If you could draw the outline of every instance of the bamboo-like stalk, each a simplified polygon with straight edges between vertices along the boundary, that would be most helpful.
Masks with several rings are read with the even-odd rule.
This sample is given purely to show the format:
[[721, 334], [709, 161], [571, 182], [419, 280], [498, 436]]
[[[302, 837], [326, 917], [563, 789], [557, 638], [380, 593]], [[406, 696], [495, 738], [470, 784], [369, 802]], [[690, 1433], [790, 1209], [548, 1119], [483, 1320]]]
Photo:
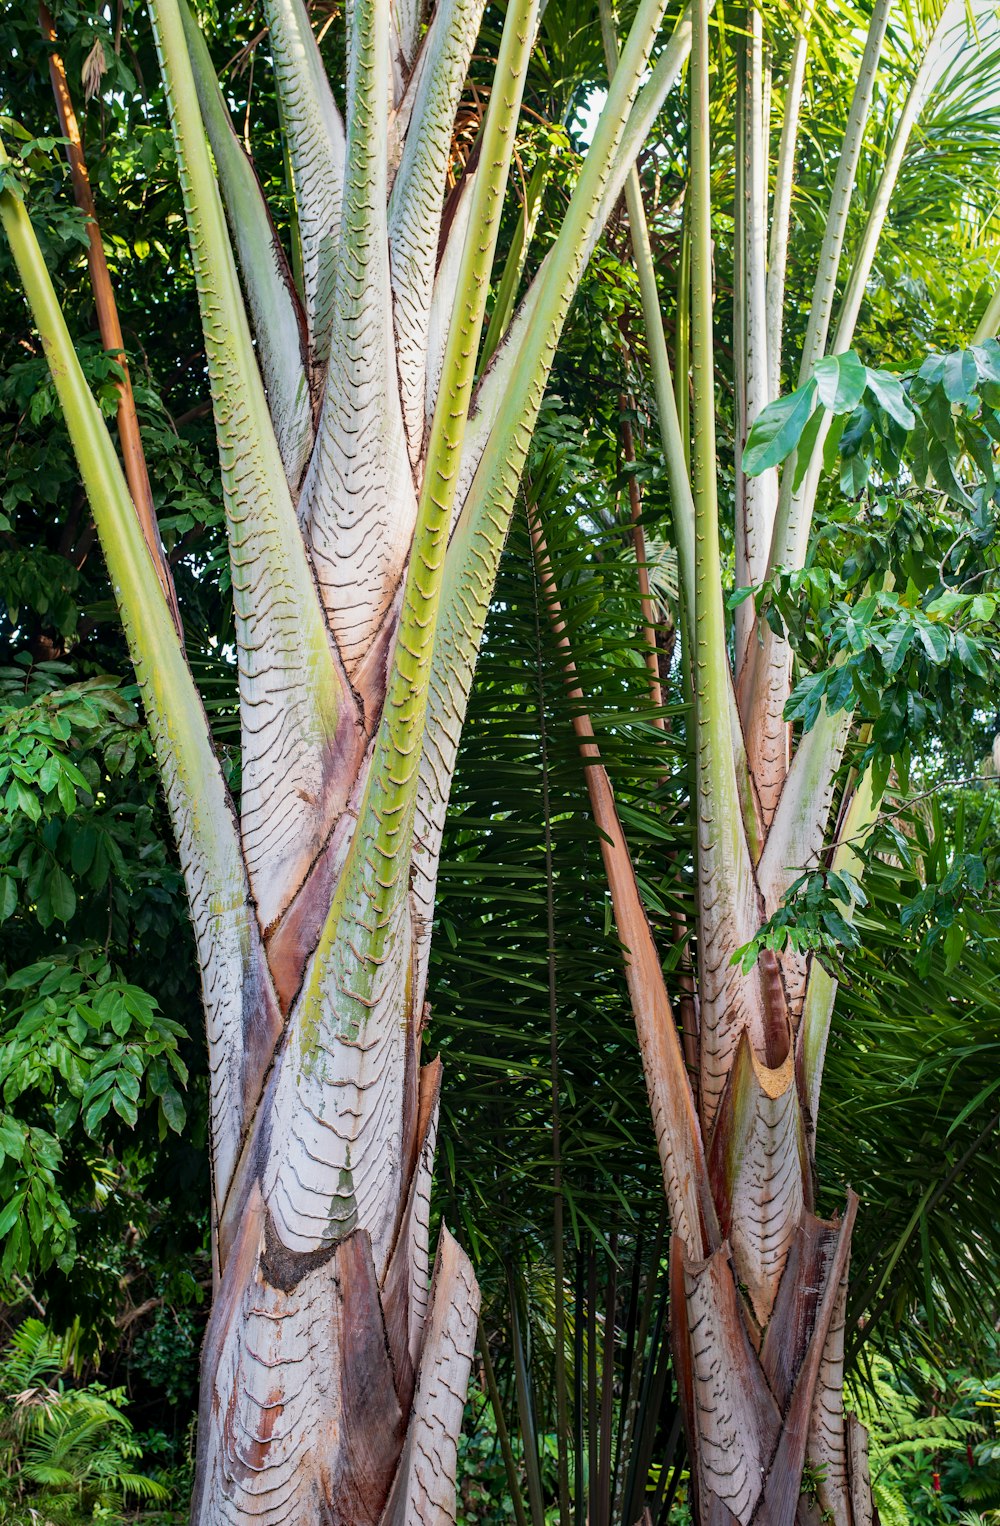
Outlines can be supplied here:
[[[787, 772], [787, 729], [781, 716], [791, 685], [791, 654], [787, 643], [762, 623], [748, 654], [751, 663], [740, 689], [741, 712], [751, 728], [751, 760], [772, 810], [776, 791]], [[876, 194], [851, 270], [832, 345], [834, 354], [849, 349], [871, 269], [909, 139], [922, 107], [943, 39], [947, 12], [945, 7], [923, 50], [918, 68], [894, 131]], [[782, 476], [767, 563], [768, 572], [779, 566], [795, 569], [804, 566], [822, 469], [823, 447], [831, 423], [827, 415], [821, 422], [798, 488], [794, 482], [803, 462], [788, 462]], [[839, 263], [840, 246], [827, 251], [826, 240], [819, 270], [822, 275], [824, 256]], [[826, 343], [826, 326], [810, 331], [814, 342]], [[853, 177], [860, 148], [860, 130], [853, 149]], [[823, 810], [824, 785], [817, 792], [815, 811]], [[840, 168], [849, 160], [847, 139]], [[859, 104], [860, 80], [852, 111]], [[846, 205], [841, 206], [842, 221], [846, 221]]]
[[549, 169], [548, 159], [542, 158], [535, 165], [527, 185], [497, 291], [480, 358], [480, 369], [487, 365], [509, 325], [514, 309], [517, 292], [542, 204], [542, 196]]
[[[691, 674], [690, 655], [694, 651], [695, 563], [695, 514], [690, 471], [688, 348], [685, 352], [675, 391], [667, 347], [648, 229], [638, 177], [633, 173], [624, 182], [634, 260], [637, 273], [662, 445], [670, 489], [675, 543], [677, 548], [683, 635], [682, 652], [687, 672]], [[762, 849], [759, 822], [759, 811], [749, 770], [728, 660], [723, 646], [717, 655], [720, 670], [716, 678], [729, 692], [728, 709], [732, 728], [731, 749], [742, 822], [754, 861]], [[681, 261], [682, 283], [678, 333], [690, 339], [690, 213], [686, 197]], [[609, 73], [617, 68], [617, 40], [610, 0], [600, 0], [602, 30]], [[684, 407], [685, 424], [682, 431], [678, 395]]]
[[437, 812], [439, 782], [451, 769], [444, 767], [444, 753], [451, 757], [469, 690], [475, 658], [531, 432], [542, 401], [544, 382], [574, 291], [600, 231], [626, 179], [632, 156], [637, 153], [666, 93], [678, 77], [690, 45], [690, 13], [683, 14], [644, 87], [636, 90], [658, 23], [662, 0], [644, 0], [630, 33], [621, 78], [613, 82], [557, 238], [530, 287], [520, 311], [527, 315], [514, 344], [514, 330], [483, 380], [480, 403], [492, 386], [493, 419], [450, 543], [431, 676], [431, 729], [446, 740], [440, 761], [428, 775], [428, 794]]
[[575, 1526], [585, 1526], [586, 1519], [585, 1454], [584, 1430], [585, 1426], [585, 1341], [584, 1337], [585, 1305], [585, 1262], [582, 1244], [578, 1243], [576, 1255], [576, 1270], [574, 1296], [574, 1482]]
[[587, 1394], [588, 1398], [587, 1417], [588, 1444], [587, 1448], [588, 1474], [587, 1504], [588, 1510], [588, 1523], [596, 1523], [598, 1518], [599, 1429], [598, 1352], [597, 1323], [597, 1247], [591, 1239], [587, 1260]]
[[410, 752], [425, 723], [427, 694], [441, 586], [457, 482], [457, 469], [465, 433], [503, 203], [514, 144], [514, 125], [519, 117], [529, 53], [534, 37], [538, 0], [520, 0], [507, 12], [496, 69], [497, 80], [510, 81], [502, 92], [494, 92], [484, 126], [479, 172], [473, 185], [470, 224], [478, 235], [466, 239], [459, 269], [454, 310], [444, 354], [441, 385], [432, 421], [399, 629], [393, 663], [393, 679], [398, 675], [399, 695], [388, 694], [386, 709], [393, 726], [404, 713], [408, 723], [394, 740], [384, 766], [390, 773]]
[[[643, 620], [644, 657], [650, 675], [649, 688], [650, 702], [658, 712], [663, 704], [656, 627], [656, 610], [650, 592], [644, 533], [641, 521], [642, 508], [639, 487], [635, 472], [635, 454], [633, 434], [628, 412], [629, 400], [621, 393], [619, 400], [622, 423], [623, 454], [626, 467], [640, 603]], [[685, 915], [675, 909], [672, 913], [672, 926], [675, 942], [681, 947], [679, 1004], [682, 1042], [689, 1073], [695, 1075], [697, 1067], [697, 1010], [686, 920]], [[666, 731], [666, 719], [659, 713], [653, 717], [653, 724], [661, 731]]]
[[[290, 268], [252, 163], [233, 126], [204, 36], [185, 0], [180, 0], [179, 7], [199, 106], [212, 153], [253, 325], [257, 351], [277, 439], [291, 488], [297, 489], [313, 442], [313, 399], [311, 390], [308, 325], [301, 295], [301, 253], [296, 220], [291, 227], [293, 258], [298, 260], [299, 284]], [[281, 134], [286, 177], [291, 177], [287, 135]], [[297, 206], [292, 194], [289, 206]]]
[[786, 272], [799, 124], [810, 33], [816, 0], [805, 0], [792, 55], [784, 101], [784, 113], [778, 151], [772, 206], [766, 299], [767, 315], [768, 378], [769, 401], [776, 399], [780, 386]]
[[816, 362], [825, 352], [850, 204], [876, 80], [876, 74], [892, 0], [875, 0], [858, 78], [849, 114], [826, 221], [800, 366], [799, 379], [800, 385], [811, 375]]
[[611, 1526], [611, 1484], [615, 1351], [616, 1347], [617, 1267], [618, 1234], [615, 1230], [610, 1237], [607, 1265], [607, 1281], [604, 1304], [604, 1329], [603, 1350], [601, 1355], [599, 1453], [596, 1503], [592, 1503], [592, 1519], [596, 1526]]
[[669, 1519], [670, 1512], [680, 1480], [682, 1459], [671, 1465], [671, 1461], [681, 1436], [682, 1418], [679, 1408], [675, 1413], [668, 1438], [665, 1458], [661, 1466], [661, 1473], [650, 1517], [655, 1526], [664, 1526]]
[[132, 500], [176, 629], [183, 636], [181, 617], [171, 571], [166, 560], [159, 531], [114, 290], [104, 250], [82, 140], [62, 56], [57, 49], [57, 30], [46, 0], [38, 0], [39, 26], [47, 47], [49, 75], [62, 135], [67, 139], [66, 151], [76, 203], [85, 217], [88, 242], [88, 263], [101, 340], [106, 351], [114, 356], [122, 372], [117, 384], [118, 396], [117, 421], [126, 478]]
[[[926, 44], [894, 132], [869, 215], [853, 261], [830, 352], [840, 354], [850, 348], [868, 280], [908, 143], [926, 96], [945, 33], [949, 9], [946, 4]], [[768, 563], [769, 572], [779, 565], [794, 569], [803, 566], [821, 472], [823, 447], [831, 422], [825, 417], [811, 449], [811, 455], [798, 489], [793, 486], [800, 463], [790, 462], [783, 473]], [[852, 139], [850, 123], [831, 205], [828, 235], [835, 215], [844, 227], [863, 137], [863, 122]], [[820, 289], [825, 260], [829, 278], [823, 282], [823, 302], [832, 302], [843, 239], [843, 228], [839, 244], [830, 236], [830, 250], [825, 238], [817, 280], [817, 293]], [[813, 333], [812, 316], [800, 370], [800, 385], [810, 374], [825, 348], [830, 316], [829, 310], [824, 324]], [[873, 36], [871, 30], [852, 111], [852, 122], [865, 79]], [[841, 195], [841, 169], [845, 179], [850, 168], [850, 188]], [[869, 105], [875, 77], [873, 71], [868, 89]], [[878, 18], [878, 6], [872, 17], [873, 29]], [[772, 644], [765, 632], [765, 645]], [[814, 294], [814, 312], [819, 298]], [[849, 138], [853, 148], [848, 156]], [[871, 68], [877, 66], [877, 53]]]
[[[481, 515], [497, 486], [517, 476], [526, 454], [526, 426], [533, 422], [541, 402], [542, 386], [576, 286], [609, 211], [628, 174], [631, 158], [642, 143], [637, 131], [650, 120], [647, 112], [640, 110], [638, 79], [646, 64], [663, 12], [665, 0], [642, 0], [623, 53], [624, 66], [613, 82], [555, 243], [531, 287], [532, 321], [512, 357], [504, 394], [462, 518], [469, 524]], [[683, 17], [642, 93], [650, 105], [678, 74], [687, 46]], [[657, 89], [651, 97], [646, 94], [655, 83]]]
[[[700, 1103], [703, 1126], [711, 1125], [730, 1041], [721, 1029], [733, 1027], [726, 963], [731, 955], [716, 943], [740, 938], [740, 925], [751, 915], [754, 897], [743, 813], [737, 793], [730, 700], [731, 693], [722, 587], [716, 455], [709, 98], [709, 14], [706, 0], [695, 4], [691, 68], [691, 173], [688, 193], [692, 244], [693, 488], [695, 515], [693, 682], [702, 990]], [[710, 990], [705, 977], [706, 967], [714, 970], [715, 989]], [[715, 1053], [713, 1076], [706, 1071], [706, 1058]]]
[[984, 313], [977, 326], [973, 338], [973, 343], [978, 344], [982, 343], [986, 338], [995, 337], [1000, 330], [1000, 287], [998, 287], [991, 298]]
[[[738, 588], [758, 584], [765, 574], [778, 490], [777, 470], [749, 478], [742, 471], [742, 450], [748, 432], [770, 399], [767, 311], [767, 193], [769, 166], [768, 140], [764, 123], [763, 23], [760, 9], [754, 4], [748, 8], [748, 34], [737, 50], [738, 83], [737, 112], [737, 187], [735, 229], [734, 335], [737, 412], [735, 536], [735, 578]], [[734, 621], [737, 681], [754, 628], [754, 605], [747, 599], [736, 609]]]
[[690, 472], [690, 286], [691, 282], [690, 259], [690, 234], [686, 196], [685, 198], [681, 231], [681, 247], [677, 276], [677, 304], [675, 352], [676, 356], [675, 397], [686, 468]]
[[[646, 336], [671, 495], [675, 543], [677, 550], [682, 609], [689, 637], [693, 630], [694, 558], [694, 513], [687, 459], [687, 429], [682, 430], [662, 321], [650, 324], [649, 313], [660, 314], [660, 301], [638, 173], [633, 168], [626, 177], [624, 188], [629, 218], [630, 235], [646, 323]], [[605, 55], [610, 79], [614, 80], [619, 64], [619, 48], [611, 0], [600, 0], [600, 15]]]
[[640, 1227], [634, 1241], [629, 1289], [624, 1321], [625, 1339], [619, 1388], [620, 1395], [609, 1494], [609, 1520], [616, 1521], [619, 1506], [623, 1455], [628, 1415], [628, 1406], [633, 1376], [637, 1363], [637, 1327], [640, 1307], [644, 1242]]
[[[633, 1452], [636, 1436], [636, 1423], [639, 1416], [639, 1397], [647, 1366], [647, 1345], [654, 1313], [666, 1225], [666, 1203], [660, 1209], [650, 1263], [650, 1270], [643, 1293], [641, 1310], [635, 1338], [635, 1357], [627, 1386], [623, 1388], [622, 1409], [624, 1420], [616, 1465], [618, 1480], [615, 1502], [617, 1514], [635, 1514], [631, 1508], [635, 1470]], [[627, 1457], [627, 1466], [621, 1465]]]
[[[836, 994], [836, 982], [819, 961], [812, 958], [804, 995], [799, 1044], [802, 1060], [804, 1090], [812, 1124], [811, 1147], [815, 1149], [815, 1132], [818, 1120], [822, 1074]], [[870, 768], [852, 788], [841, 811], [836, 844], [831, 857], [831, 867], [836, 871], [858, 875], [863, 867], [860, 851], [879, 815], [882, 797], [874, 795], [872, 774]], [[847, 921], [853, 920], [854, 907], [840, 907]]]
[[[749, 326], [750, 244], [748, 223], [749, 205], [751, 113], [748, 100], [747, 36], [738, 36], [734, 50], [736, 74], [733, 233], [733, 318], [734, 437], [736, 444], [734, 459], [734, 526], [736, 586], [746, 586], [750, 581], [747, 552], [748, 527], [747, 480], [742, 461], [743, 449], [750, 428], [748, 385]], [[748, 618], [745, 609], [737, 610], [736, 671], [738, 677], [743, 652], [746, 646], [746, 633], [738, 626]]]
[[[660, 1287], [651, 1326], [648, 1348], [645, 1352], [641, 1370], [641, 1380], [635, 1400], [635, 1421], [633, 1425], [628, 1470], [623, 1498], [623, 1518], [634, 1521], [645, 1492], [645, 1485], [653, 1455], [655, 1436], [660, 1424], [663, 1403], [671, 1375], [668, 1328], [669, 1302], [667, 1286]], [[656, 1289], [654, 1276], [646, 1298], [652, 1310]]]
[[[789, 765], [789, 731], [782, 714], [791, 686], [791, 653], [786, 641], [758, 621], [758, 636], [747, 647], [747, 663], [740, 675], [739, 705], [747, 730], [750, 759], [769, 823]], [[804, 379], [825, 349], [849, 203], [874, 85], [881, 39], [876, 6], [841, 155], [820, 262], [800, 376]], [[852, 267], [832, 346], [834, 353], [844, 352], [851, 343], [870, 271], [907, 145], [929, 85], [945, 29], [946, 6], [928, 38], [889, 145], [875, 197]], [[825, 416], [811, 445], [808, 461], [790, 461], [783, 470], [765, 572], [769, 573], [779, 566], [794, 569], [804, 566], [822, 467], [823, 449], [831, 421]], [[823, 790], [818, 791], [815, 810], [822, 811]]]
[[850, 348], [872, 266], [909, 140], [926, 98], [934, 70], [940, 58], [941, 47], [953, 15], [950, 5], [946, 2], [924, 48], [917, 72], [909, 89], [889, 146], [876, 192], [852, 266], [849, 279], [840, 310], [832, 346], [832, 353], [841, 353]]

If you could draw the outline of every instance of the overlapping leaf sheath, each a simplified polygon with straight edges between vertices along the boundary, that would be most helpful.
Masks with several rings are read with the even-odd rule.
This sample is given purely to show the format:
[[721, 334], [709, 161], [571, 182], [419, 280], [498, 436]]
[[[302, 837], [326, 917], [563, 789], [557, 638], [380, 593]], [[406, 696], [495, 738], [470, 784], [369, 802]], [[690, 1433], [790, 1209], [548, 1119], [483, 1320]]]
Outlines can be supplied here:
[[[829, 1015], [820, 981], [767, 953], [745, 974], [732, 955], [760, 929], [798, 855], [820, 851], [841, 742], [772, 779], [735, 713], [720, 582], [711, 308], [706, 3], [684, 18], [641, 88], [664, 11], [664, 0], [642, 0], [558, 235], [475, 392], [473, 387], [496, 238], [538, 4], [510, 0], [477, 166], [442, 211], [453, 118], [481, 15], [480, 0], [448, 0], [429, 18], [404, 0], [354, 0], [347, 13], [347, 122], [343, 128], [301, 0], [269, 0], [267, 15], [300, 237], [301, 294], [278, 268], [259, 271], [247, 228], [258, 230], [266, 263], [276, 250], [265, 205], [228, 124], [200, 42], [172, 0], [155, 0], [157, 29], [191, 234], [220, 451], [236, 615], [244, 769], [239, 817], [227, 796], [179, 644], [95, 406], [76, 372], [64, 389], [129, 633], [181, 847], [204, 968], [213, 1086], [218, 1286], [204, 1356], [195, 1519], [200, 1523], [419, 1523], [451, 1519], [456, 1442], [476, 1320], [475, 1279], [459, 1247], [443, 1232], [430, 1288], [429, 1202], [440, 1071], [421, 1062], [427, 956], [441, 829], [479, 639], [548, 369], [584, 265], [693, 38], [696, 480], [676, 496], [696, 699], [701, 1077], [692, 1091], [607, 778], [592, 770], [611, 847], [606, 857], [630, 956], [629, 973], [675, 1230], [675, 1343], [702, 1519], [792, 1523], [807, 1456], [829, 1458], [830, 1477], [860, 1477], [860, 1453], [835, 1403], [850, 1222], [823, 1224], [811, 1215], [810, 1117]], [[767, 397], [773, 349], [766, 325], [762, 222], [767, 201], [759, 142], [751, 160], [747, 220], [754, 288], [743, 376], [748, 410]], [[762, 36], [751, 27], [747, 131], [763, 133]], [[774, 504], [751, 492], [744, 559], [759, 564]], [[40, 256], [8, 194], [3, 213], [34, 280]], [[52, 289], [35, 280], [31, 302], [54, 333]], [[233, 227], [252, 331], [218, 189], [221, 180]]]
[[270, 0], [265, 7], [287, 148], [292, 168], [310, 351], [317, 368], [322, 366], [329, 353], [333, 309], [336, 254], [339, 242], [344, 183], [345, 131], [303, 0]]
[[[306, 316], [294, 284], [290, 264], [277, 236], [253, 166], [236, 133], [214, 72], [207, 44], [186, 3], [180, 6], [201, 112], [212, 149], [256, 339], [256, 347], [275, 435], [291, 490], [297, 489], [313, 443], [313, 419]], [[270, 249], [271, 258], [262, 258], [262, 251]]]
[[[822, 1070], [836, 983], [821, 963], [789, 946], [773, 950], [761, 931], [801, 872], [859, 867], [852, 850], [879, 812], [870, 776], [855, 777], [842, 767], [852, 727], [851, 713], [822, 714], [796, 747], [784, 713], [792, 681], [792, 647], [745, 602], [730, 628], [725, 616], [718, 487], [725, 470], [716, 443], [716, 369], [708, 3], [697, 0], [692, 9], [690, 170], [684, 218], [692, 269], [682, 263], [680, 301], [694, 340], [675, 394], [648, 234], [637, 182], [629, 186], [628, 210], [674, 516], [689, 689], [693, 702], [692, 789], [697, 830], [698, 1127], [702, 1131], [711, 1195], [701, 1254], [695, 1254], [681, 1216], [672, 1251], [673, 1338], [700, 1522], [789, 1523], [814, 1519], [817, 1506], [802, 1495], [806, 1462], [821, 1476], [818, 1508], [844, 1526], [872, 1519], [863, 1434], [843, 1413], [844, 1292], [855, 1200], [850, 1196], [843, 1221], [821, 1222], [813, 1213], [812, 1163]], [[741, 458], [745, 432], [781, 384], [782, 307], [798, 130], [809, 45], [806, 32], [793, 44], [768, 238], [771, 71], [767, 8], [748, 6], [738, 46], [734, 301], [733, 320], [737, 453], [734, 461], [736, 584], [760, 584], [781, 568], [804, 567], [820, 475], [823, 427], [778, 474], [746, 475]], [[833, 321], [849, 211], [878, 78], [889, 5], [878, 0], [861, 56], [830, 206], [801, 363], [804, 379], [830, 347], [835, 355], [849, 345], [906, 142], [920, 109], [945, 20], [940, 6], [917, 23], [915, 76], [895, 123], [863, 234], [853, 254], [835, 329]], [[659, 1063], [642, 1021], [645, 996], [630, 989], [647, 1074]], [[691, 438], [686, 440], [676, 399], [691, 389]], [[609, 5], [601, 15], [614, 40]]]
[[301, 536], [249, 330], [217, 184], [211, 167], [179, 7], [171, 0], [153, 8], [165, 74], [184, 191], [212, 392], [228, 528], [239, 663], [242, 758], [241, 822], [243, 850], [264, 931], [284, 912], [343, 808], [361, 748], [359, 721], [338, 653], [330, 638]]
[[448, 0], [437, 8], [424, 43], [405, 142], [390, 199], [388, 221], [393, 312], [400, 393], [410, 460], [415, 463], [423, 451], [425, 424], [425, 397], [429, 323], [451, 131], [483, 10], [483, 0]]
[[84, 378], [25, 207], [8, 193], [0, 201], [0, 213], [37, 326], [51, 361], [55, 382], [93, 509], [140, 685], [184, 872], [202, 974], [213, 1119], [214, 1201], [213, 1222], [217, 1221], [280, 1023], [252, 905], [235, 812], [210, 741], [206, 719], [112, 442]]
[[352, 13], [352, 41], [348, 71], [348, 123], [342, 228], [336, 255], [331, 360], [326, 382], [315, 453], [303, 488], [301, 511], [330, 624], [352, 681], [380, 708], [379, 672], [361, 672], [369, 655], [384, 677], [386, 651], [371, 652], [400, 587], [416, 519], [416, 493], [406, 445], [396, 363], [390, 292], [387, 206], [389, 78], [388, 14], [376, 0], [359, 0]]
[[[809, 1142], [791, 1042], [787, 1042], [781, 1062], [769, 1067], [757, 1057], [750, 1023], [743, 1021], [711, 1132], [705, 1197], [688, 1206], [677, 1178], [680, 1100], [690, 1093], [669, 1008], [655, 951], [637, 891], [630, 902], [626, 887], [632, 872], [612, 794], [586, 713], [574, 717], [618, 928], [625, 954], [629, 985], [673, 1223], [673, 1344], [699, 1490], [697, 1520], [769, 1523], [796, 1520], [805, 1460], [830, 1459], [832, 1478], [846, 1467], [846, 1437], [839, 1380], [843, 1357], [843, 1291], [853, 1206], [845, 1223], [819, 1221], [812, 1213]], [[535, 504], [529, 510], [542, 585], [575, 708], [584, 704]], [[681, 1165], [695, 1183], [701, 1180], [696, 1124], [693, 1156]], [[661, 1036], [668, 1025], [676, 1045], [672, 1057]], [[670, 1106], [658, 1105], [664, 1086], [669, 1086]], [[781, 984], [776, 964], [771, 964], [770, 980]], [[747, 978], [733, 968], [733, 984]]]
[[477, 166], [442, 211], [453, 120], [482, 11], [478, 0], [441, 4], [417, 47], [424, 16], [418, 7], [359, 0], [348, 11], [347, 126], [342, 128], [306, 10], [298, 0], [270, 0], [266, 12], [296, 207], [302, 292], [296, 292], [250, 163], [235, 138], [201, 36], [175, 0], [155, 0], [154, 18], [190, 232], [219, 448], [235, 606], [242, 746], [240, 813], [228, 796], [183, 652], [106, 431], [76, 361], [24, 209], [5, 192], [2, 208], [35, 314], [47, 338], [127, 629], [177, 833], [202, 960], [211, 1068], [217, 1287], [203, 1358], [195, 1519], [202, 1526], [246, 1521], [390, 1525], [452, 1519], [457, 1444], [479, 1297], [467, 1257], [444, 1230], [430, 1281], [429, 1206], [441, 1068], [421, 1063], [426, 961], [441, 824], [483, 620], [544, 382], [574, 290], [635, 155], [684, 59], [684, 27], [639, 90], [665, 4], [644, 0], [558, 241], [472, 403], [493, 256], [538, 8], [535, 0], [511, 0]]

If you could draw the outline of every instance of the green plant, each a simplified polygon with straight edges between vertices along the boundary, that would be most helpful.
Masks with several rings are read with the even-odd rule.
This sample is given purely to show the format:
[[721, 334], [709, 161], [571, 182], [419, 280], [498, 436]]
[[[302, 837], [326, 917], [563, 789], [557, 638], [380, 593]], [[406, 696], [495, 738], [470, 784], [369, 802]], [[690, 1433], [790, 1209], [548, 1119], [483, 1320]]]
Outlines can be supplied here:
[[124, 1390], [93, 1382], [78, 1387], [64, 1380], [73, 1355], [74, 1336], [57, 1337], [37, 1318], [26, 1319], [14, 1332], [1, 1360], [0, 1441], [4, 1473], [0, 1486], [0, 1520], [16, 1525], [28, 1510], [32, 1519], [71, 1526], [83, 1520], [122, 1521], [129, 1506], [164, 1503], [170, 1498], [166, 1486], [138, 1469], [144, 1453], [123, 1410]]
[[869, 1437], [869, 1463], [875, 1502], [884, 1526], [909, 1526], [915, 1518], [913, 1464], [917, 1465], [936, 1478], [940, 1455], [964, 1453], [972, 1440], [981, 1433], [977, 1421], [950, 1413], [926, 1414], [918, 1395], [907, 1388], [886, 1356], [874, 1354], [863, 1375], [849, 1381], [847, 1388], [847, 1406], [864, 1424]]

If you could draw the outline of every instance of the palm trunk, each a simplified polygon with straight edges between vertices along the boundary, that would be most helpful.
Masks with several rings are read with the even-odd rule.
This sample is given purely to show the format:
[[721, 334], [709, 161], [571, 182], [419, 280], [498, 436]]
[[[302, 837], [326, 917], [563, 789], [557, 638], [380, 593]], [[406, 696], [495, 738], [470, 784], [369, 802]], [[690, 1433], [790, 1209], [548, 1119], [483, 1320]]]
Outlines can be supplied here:
[[[692, 265], [682, 293], [677, 356], [686, 383], [690, 329], [693, 385], [692, 440], [679, 418], [638, 180], [628, 182], [628, 209], [673, 511], [684, 621], [684, 646], [694, 698], [694, 777], [698, 847], [697, 982], [700, 1052], [691, 1088], [661, 1030], [665, 994], [643, 909], [615, 888], [630, 880], [623, 834], [585, 715], [575, 717], [622, 944], [672, 1221], [671, 1274], [672, 1345], [691, 1462], [694, 1516], [701, 1526], [791, 1526], [829, 1520], [840, 1526], [862, 1526], [873, 1518], [863, 1429], [843, 1412], [845, 1291], [856, 1202], [852, 1193], [842, 1218], [824, 1222], [815, 1216], [813, 1158], [822, 1069], [836, 986], [819, 962], [792, 950], [763, 951], [748, 971], [735, 957], [776, 910], [796, 873], [825, 862], [835, 781], [850, 731], [850, 715], [822, 716], [791, 756], [784, 710], [792, 680], [791, 650], [744, 603], [735, 622], [735, 676], [729, 662], [719, 537], [709, 120], [709, 4], [696, 0], [691, 67], [691, 170], [684, 212]], [[739, 453], [746, 430], [777, 389], [782, 342], [781, 301], [806, 42], [796, 43], [789, 79], [770, 242], [772, 269], [766, 270], [769, 153], [761, 16], [747, 7], [747, 38], [738, 47], [735, 345], [736, 402], [735, 525], [737, 586], [763, 581], [776, 566], [803, 566], [818, 483], [821, 440], [797, 486], [795, 464], [753, 480], [742, 473]], [[849, 207], [889, 9], [881, 0], [875, 7], [848, 121], [806, 337], [804, 377], [826, 352]], [[854, 259], [832, 345], [847, 349], [905, 145], [920, 108], [943, 21], [931, 31], [899, 118], [866, 229]], [[868, 776], [848, 783], [837, 838], [856, 841], [871, 826], [879, 804]], [[536, 506], [532, 527], [557, 638], [564, 647], [568, 679], [580, 699]], [[664, 1085], [673, 1092], [671, 1119], [660, 1102]], [[843, 867], [851, 849], [833, 851], [833, 867]], [[601, 0], [607, 35], [611, 8]]]
[[358, 0], [348, 13], [347, 118], [341, 121], [302, 0], [267, 0], [269, 35], [295, 193], [299, 290], [221, 96], [204, 40], [181, 0], [154, 0], [153, 16], [185, 201], [220, 453], [236, 622], [242, 743], [242, 797], [230, 798], [144, 526], [80, 367], [24, 204], [5, 190], [0, 212], [52, 368], [122, 614], [178, 842], [202, 970], [211, 1093], [214, 1300], [203, 1356], [193, 1522], [398, 1526], [454, 1520], [457, 1443], [477, 1326], [478, 1294], [470, 1262], [443, 1226], [431, 1270], [428, 1221], [441, 1066], [421, 1063], [429, 942], [443, 821], [475, 658], [526, 452], [560, 331], [590, 252], [690, 47], [686, 18], [648, 72], [665, 0], [643, 0], [557, 240], [477, 384], [476, 372], [498, 227], [538, 9], [537, 0], [511, 0], [477, 159], [443, 205], [453, 124], [483, 12], [483, 0], [441, 0], [425, 27], [421, 5]]
[[[627, 974], [675, 1234], [671, 1243], [671, 1343], [692, 1468], [698, 1523], [811, 1523], [814, 1505], [842, 1526], [863, 1522], [870, 1491], [860, 1460], [850, 1473], [851, 1437], [843, 1409], [844, 1318], [850, 1239], [858, 1200], [851, 1194], [843, 1220], [821, 1221], [812, 1211], [812, 1170], [801, 1099], [807, 1090], [806, 1035], [828, 1020], [831, 1000], [802, 1031], [798, 1061], [767, 1069], [758, 1062], [744, 1030], [712, 1128], [697, 1120], [648, 923], [640, 907], [621, 825], [574, 664], [537, 501], [528, 496], [529, 525], [539, 578], [562, 662], [594, 817], [599, 829], [617, 929], [627, 953]], [[815, 1502], [802, 1492], [807, 1467], [817, 1480]], [[684, 1183], [694, 1184], [697, 1207], [685, 1200]], [[851, 827], [862, 830], [865, 816], [856, 811]], [[871, 800], [862, 789], [857, 797], [870, 814]], [[703, 1136], [710, 1140], [708, 1161], [701, 1158]], [[683, 1155], [683, 1139], [691, 1139], [691, 1157]], [[671, 1094], [672, 1114], [661, 1086]]]

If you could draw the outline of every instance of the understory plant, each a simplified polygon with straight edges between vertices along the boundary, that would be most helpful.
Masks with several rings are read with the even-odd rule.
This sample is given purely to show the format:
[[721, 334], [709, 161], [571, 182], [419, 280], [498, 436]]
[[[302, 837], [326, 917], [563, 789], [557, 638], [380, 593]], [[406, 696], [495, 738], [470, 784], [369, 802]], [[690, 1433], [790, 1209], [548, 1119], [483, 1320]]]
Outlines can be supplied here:
[[41, 1320], [31, 1316], [17, 1327], [0, 1357], [0, 1469], [0, 1519], [15, 1526], [28, 1519], [57, 1526], [76, 1526], [84, 1521], [123, 1522], [138, 1507], [166, 1504], [169, 1497], [166, 1486], [141, 1470], [143, 1450], [124, 1411], [125, 1390], [109, 1388], [95, 1381], [80, 1386], [66, 1379], [73, 1360], [74, 1337], [56, 1337]]

